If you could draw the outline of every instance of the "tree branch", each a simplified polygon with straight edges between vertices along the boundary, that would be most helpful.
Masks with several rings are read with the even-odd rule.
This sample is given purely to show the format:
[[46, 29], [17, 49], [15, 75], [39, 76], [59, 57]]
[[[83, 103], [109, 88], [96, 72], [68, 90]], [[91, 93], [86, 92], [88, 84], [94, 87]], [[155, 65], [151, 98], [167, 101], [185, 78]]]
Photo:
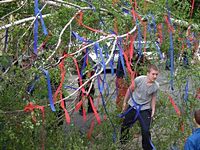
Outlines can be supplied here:
[[[1, 30], [8, 28], [12, 26], [21, 24], [26, 22], [31, 21], [35, 19], [35, 17], [30, 17], [28, 18], [22, 19], [14, 22], [0, 27], [0, 31]], [[52, 14], [46, 14], [41, 16], [44, 18], [49, 16]], [[37, 17], [40, 18], [40, 16]]]

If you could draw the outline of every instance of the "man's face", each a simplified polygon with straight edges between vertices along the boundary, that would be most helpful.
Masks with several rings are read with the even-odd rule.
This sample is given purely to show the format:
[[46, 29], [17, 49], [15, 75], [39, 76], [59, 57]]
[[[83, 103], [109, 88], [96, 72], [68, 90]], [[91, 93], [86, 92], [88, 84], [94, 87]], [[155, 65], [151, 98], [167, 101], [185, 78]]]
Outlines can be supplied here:
[[147, 77], [150, 82], [154, 82], [156, 80], [159, 73], [159, 72], [153, 69], [152, 70], [151, 68], [149, 73], [147, 73]]

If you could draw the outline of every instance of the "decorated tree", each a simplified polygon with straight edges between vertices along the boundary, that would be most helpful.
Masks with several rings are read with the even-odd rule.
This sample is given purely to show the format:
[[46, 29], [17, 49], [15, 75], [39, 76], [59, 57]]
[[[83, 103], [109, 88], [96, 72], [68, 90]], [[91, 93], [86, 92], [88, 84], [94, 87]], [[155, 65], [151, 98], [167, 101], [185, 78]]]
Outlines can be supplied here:
[[[2, 0], [0, 4], [0, 34], [1, 38], [0, 63], [0, 103], [0, 128], [1, 132], [0, 143], [2, 149], [90, 149], [114, 149], [121, 148], [118, 137], [121, 120], [117, 116], [120, 112], [116, 110], [112, 100], [116, 93], [114, 82], [116, 65], [115, 56], [121, 61], [128, 84], [132, 81], [137, 73], [142, 74], [146, 73], [146, 64], [153, 63], [158, 65], [165, 81], [161, 83], [162, 88], [158, 96], [158, 105], [156, 118], [152, 126], [154, 144], [157, 149], [182, 148], [186, 137], [191, 133], [193, 127], [192, 122], [192, 112], [200, 106], [197, 88], [200, 88], [199, 79], [199, 19], [200, 15], [199, 8], [199, 1], [161, 0], [157, 1], [145, 0], [105, 0], [97, 1], [83, 0], [77, 1], [67, 0]], [[84, 87], [91, 82], [97, 84], [95, 99], [101, 99], [101, 104], [97, 113], [95, 100], [94, 117], [89, 121], [90, 127], [87, 135], [75, 126], [72, 120], [73, 113], [81, 107], [82, 101], [76, 102], [80, 91], [90, 93]], [[132, 131], [134, 135], [126, 147], [140, 147], [137, 136], [139, 131], [136, 125]], [[85, 56], [81, 54], [86, 50], [86, 56], [92, 57], [93, 63], [84, 67], [80, 66], [82, 60]], [[82, 81], [82, 75], [92, 70], [96, 72], [77, 86], [77, 80]], [[109, 66], [112, 76], [112, 81], [106, 78]], [[109, 89], [114, 92], [109, 94]], [[96, 123], [100, 124], [93, 128]]]

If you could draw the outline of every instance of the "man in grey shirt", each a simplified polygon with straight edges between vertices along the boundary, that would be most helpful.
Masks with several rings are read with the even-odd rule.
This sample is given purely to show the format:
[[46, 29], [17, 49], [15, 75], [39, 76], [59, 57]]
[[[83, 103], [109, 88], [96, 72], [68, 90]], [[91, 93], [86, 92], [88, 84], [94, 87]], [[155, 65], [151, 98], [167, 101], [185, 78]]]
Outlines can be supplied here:
[[142, 146], [144, 150], [151, 150], [153, 149], [153, 145], [151, 141], [151, 137], [149, 129], [150, 128], [151, 118], [154, 116], [156, 103], [156, 95], [159, 88], [159, 84], [156, 81], [159, 72], [157, 67], [156, 66], [152, 64], [148, 66], [147, 71], [147, 75], [145, 76], [143, 75], [136, 78], [135, 79], [130, 86], [126, 93], [124, 100], [122, 117], [124, 117], [124, 118], [121, 129], [121, 135], [120, 140], [123, 145], [126, 142], [128, 134], [129, 128], [133, 125], [135, 121], [139, 120], [141, 128], [142, 136]]

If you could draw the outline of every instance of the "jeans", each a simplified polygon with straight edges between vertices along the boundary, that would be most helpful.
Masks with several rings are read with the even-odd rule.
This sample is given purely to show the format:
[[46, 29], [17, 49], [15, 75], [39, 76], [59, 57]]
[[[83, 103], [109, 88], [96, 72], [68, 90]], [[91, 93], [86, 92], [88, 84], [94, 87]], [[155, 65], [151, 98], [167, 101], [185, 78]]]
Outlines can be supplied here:
[[[134, 118], [136, 114], [136, 110], [135, 109], [131, 109], [128, 114], [126, 114], [121, 127], [121, 133], [120, 142], [123, 144], [127, 141], [129, 132], [129, 128], [138, 120], [140, 124], [142, 136], [142, 146], [144, 150], [152, 150], [153, 148], [151, 144], [151, 135], [149, 130], [151, 122], [151, 111], [150, 109], [144, 110], [140, 110], [140, 112], [135, 121]], [[130, 105], [128, 109], [131, 107]]]

